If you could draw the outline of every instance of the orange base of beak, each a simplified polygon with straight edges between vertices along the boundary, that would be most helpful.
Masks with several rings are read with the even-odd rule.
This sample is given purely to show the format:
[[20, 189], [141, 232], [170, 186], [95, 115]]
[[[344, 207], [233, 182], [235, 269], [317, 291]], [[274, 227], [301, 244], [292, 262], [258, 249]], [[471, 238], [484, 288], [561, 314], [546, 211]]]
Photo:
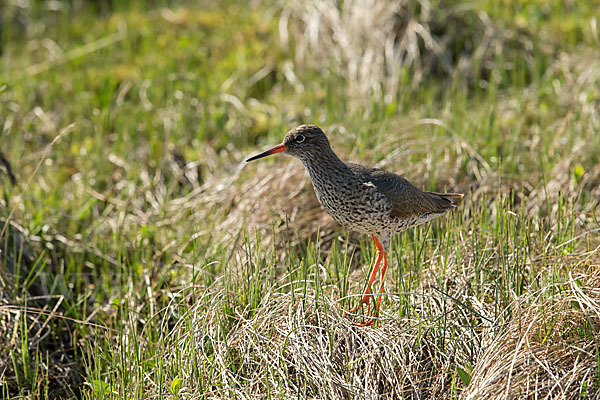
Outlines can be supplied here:
[[283, 143], [279, 145], [274, 147], [262, 153], [252, 157], [246, 160], [246, 162], [248, 162], [261, 158], [274, 154], [278, 153], [285, 152], [286, 148], [286, 147]]

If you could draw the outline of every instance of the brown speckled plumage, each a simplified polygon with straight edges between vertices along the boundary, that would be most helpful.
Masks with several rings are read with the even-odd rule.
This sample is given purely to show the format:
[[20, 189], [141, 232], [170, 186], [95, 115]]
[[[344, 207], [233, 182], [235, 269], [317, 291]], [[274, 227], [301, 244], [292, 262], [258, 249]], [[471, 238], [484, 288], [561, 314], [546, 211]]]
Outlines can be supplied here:
[[[282, 152], [300, 159], [308, 172], [318, 199], [325, 209], [337, 222], [351, 230], [373, 235], [379, 252], [387, 253], [391, 239], [394, 234], [423, 223], [454, 209], [458, 201], [462, 198], [462, 194], [444, 194], [422, 191], [400, 176], [389, 172], [356, 164], [342, 162], [333, 151], [326, 136], [319, 127], [312, 125], [301, 125], [288, 132], [281, 145], [247, 160], [251, 161], [274, 153]], [[380, 260], [379, 256], [362, 302], [368, 305], [370, 297], [370, 288]], [[382, 270], [382, 291], [384, 274], [387, 262], [385, 258]], [[377, 304], [379, 308], [379, 298]]]

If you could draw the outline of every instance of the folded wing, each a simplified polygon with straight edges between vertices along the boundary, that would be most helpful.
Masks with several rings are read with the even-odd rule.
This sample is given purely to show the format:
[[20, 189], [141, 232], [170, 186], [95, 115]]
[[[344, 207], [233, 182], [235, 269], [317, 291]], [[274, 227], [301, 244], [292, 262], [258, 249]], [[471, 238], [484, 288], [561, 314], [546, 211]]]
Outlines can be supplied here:
[[403, 219], [414, 217], [420, 217], [432, 214], [442, 214], [455, 208], [459, 201], [463, 198], [463, 194], [449, 193], [445, 194], [439, 193], [422, 191], [401, 176], [375, 168], [371, 168], [355, 164], [347, 164], [350, 169], [359, 177], [366, 182], [371, 182], [388, 200], [392, 207], [391, 215], [398, 218]]

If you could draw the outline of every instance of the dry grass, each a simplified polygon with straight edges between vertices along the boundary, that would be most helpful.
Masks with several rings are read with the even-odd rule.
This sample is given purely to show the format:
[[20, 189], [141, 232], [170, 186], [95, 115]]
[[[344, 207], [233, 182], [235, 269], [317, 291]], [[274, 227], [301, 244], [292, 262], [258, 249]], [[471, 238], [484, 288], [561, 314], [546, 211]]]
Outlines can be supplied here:
[[[600, 275], [597, 264], [591, 266], [589, 275], [574, 275], [566, 282], [546, 287], [543, 291], [518, 300], [525, 305], [506, 326], [506, 331], [488, 343], [483, 343], [484, 353], [475, 365], [471, 383], [465, 391], [463, 399], [499, 399], [522, 398], [549, 399], [596, 399], [600, 397]], [[540, 301], [536, 298], [546, 298]]]
[[[547, 287], [538, 293], [517, 297], [511, 305], [498, 313], [495, 302], [483, 302], [464, 296], [468, 289], [463, 282], [471, 282], [473, 278], [461, 279], [457, 266], [449, 262], [448, 295], [461, 300], [461, 304], [451, 301], [426, 279], [413, 293], [390, 294], [392, 304], [410, 302], [413, 312], [408, 316], [399, 316], [392, 305], [382, 314], [383, 323], [375, 329], [354, 327], [342, 311], [337, 297], [303, 289], [304, 282], [295, 282], [296, 290], [287, 294], [274, 287], [256, 308], [235, 309], [223, 320], [222, 299], [236, 297], [215, 286], [202, 291], [200, 299], [169, 335], [164, 353], [168, 364], [179, 365], [179, 371], [188, 371], [183, 377], [186, 398], [216, 398], [233, 397], [245, 399], [266, 398], [276, 393], [283, 398], [377, 399], [381, 398], [430, 399], [455, 398], [463, 390], [462, 398], [558, 398], [562, 399], [595, 398], [599, 395], [598, 329], [600, 325], [600, 277], [597, 264], [592, 264], [588, 271]], [[464, 390], [462, 383], [451, 378], [457, 367], [472, 371], [472, 382]], [[488, 289], [492, 294], [495, 288], [491, 284]], [[193, 371], [205, 371], [201, 376]]]
[[[355, 327], [341, 312], [339, 304], [331, 299], [311, 293], [299, 294], [270, 293], [251, 318], [241, 315], [234, 315], [236, 322], [225, 338], [219, 330], [220, 323], [218, 305], [211, 309], [203, 305], [192, 310], [194, 331], [176, 329], [173, 335], [177, 340], [172, 344], [183, 351], [192, 345], [203, 359], [185, 360], [220, 370], [220, 376], [208, 376], [206, 382], [199, 382], [191, 373], [184, 378], [191, 398], [202, 398], [198, 388], [212, 387], [211, 397], [264, 398], [276, 392], [284, 398], [324, 398], [339, 399], [362, 398], [368, 399], [387, 398], [447, 398], [452, 385], [448, 372], [468, 354], [468, 338], [474, 339], [468, 326], [459, 327], [461, 342], [441, 337], [437, 329], [438, 321], [420, 319], [417, 314], [412, 318], [387, 319], [383, 325], [376, 329]], [[416, 310], [423, 311], [425, 301], [411, 295]], [[439, 297], [427, 299], [428, 306], [442, 302]], [[446, 349], [442, 350], [439, 343], [448, 341]], [[217, 382], [226, 383], [222, 388]]]
[[[478, 12], [466, 4], [449, 6], [434, 0], [404, 0], [391, 2], [354, 0], [341, 3], [334, 0], [294, 0], [284, 9], [280, 22], [280, 38], [284, 48], [294, 47], [295, 53], [295, 72], [307, 67], [328, 75], [338, 75], [347, 87], [347, 96], [357, 102], [350, 105], [358, 107], [353, 111], [360, 111], [370, 100], [382, 98], [388, 103], [394, 100], [397, 93], [407, 86], [415, 87], [425, 79], [434, 75], [451, 76], [455, 73], [470, 79], [479, 73], [488, 74], [497, 56], [509, 53], [518, 47], [522, 54], [528, 54], [532, 48], [532, 41], [526, 35], [500, 29], [482, 12]], [[288, 74], [293, 85], [301, 87], [294, 78], [295, 74]]]

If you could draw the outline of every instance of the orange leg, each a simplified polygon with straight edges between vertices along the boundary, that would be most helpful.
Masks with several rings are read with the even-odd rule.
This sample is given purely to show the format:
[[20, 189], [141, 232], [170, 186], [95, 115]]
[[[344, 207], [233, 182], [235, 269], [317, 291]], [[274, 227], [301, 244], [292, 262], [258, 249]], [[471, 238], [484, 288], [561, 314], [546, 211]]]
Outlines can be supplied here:
[[346, 313], [353, 313], [359, 308], [365, 305], [369, 306], [371, 297], [374, 297], [371, 293], [371, 288], [373, 285], [375, 278], [377, 274], [382, 257], [382, 253], [377, 249], [377, 255], [376, 260], [371, 273], [364, 293], [360, 302], [354, 308]]
[[370, 303], [371, 293], [370, 289], [373, 285], [375, 278], [377, 274], [382, 257], [382, 254], [378, 248], [377, 250], [376, 260], [371, 273], [366, 289], [359, 306], [364, 304], [368, 306]]
[[376, 303], [376, 308], [375, 315], [369, 314], [370, 319], [364, 323], [360, 324], [353, 324], [359, 327], [364, 327], [373, 325], [376, 319], [375, 317], [378, 316], [382, 297], [383, 294], [385, 281], [384, 280], [387, 267], [387, 256], [386, 252], [382, 252], [384, 262], [383, 266], [381, 270], [380, 281], [380, 289], [378, 297]]
[[380, 281], [380, 291], [377, 299], [376, 306], [376, 313], [379, 314], [379, 309], [382, 297], [384, 291], [385, 281], [385, 276], [388, 264], [387, 261], [387, 255], [384, 251], [383, 254], [383, 261], [384, 259], [383, 265], [381, 270]]
[[[372, 287], [378, 271], [382, 258], [384, 261], [384, 268], [387, 268], [387, 260], [386, 253], [383, 247], [375, 235], [373, 237], [377, 250], [376, 260], [369, 278], [369, 280], [362, 298], [359, 304], [355, 308], [351, 310], [351, 314], [357, 309], [363, 305], [369, 305], [372, 296], [371, 291], [371, 287]], [[370, 325], [375, 321], [372, 319], [365, 324], [354, 324], [357, 326], [366, 326]], [[376, 305], [378, 313], [379, 307], [379, 301], [381, 297], [381, 292], [379, 298]], [[382, 278], [380, 278], [380, 282], [383, 280], [384, 270], [382, 270]], [[383, 286], [380, 290], [383, 291]]]

